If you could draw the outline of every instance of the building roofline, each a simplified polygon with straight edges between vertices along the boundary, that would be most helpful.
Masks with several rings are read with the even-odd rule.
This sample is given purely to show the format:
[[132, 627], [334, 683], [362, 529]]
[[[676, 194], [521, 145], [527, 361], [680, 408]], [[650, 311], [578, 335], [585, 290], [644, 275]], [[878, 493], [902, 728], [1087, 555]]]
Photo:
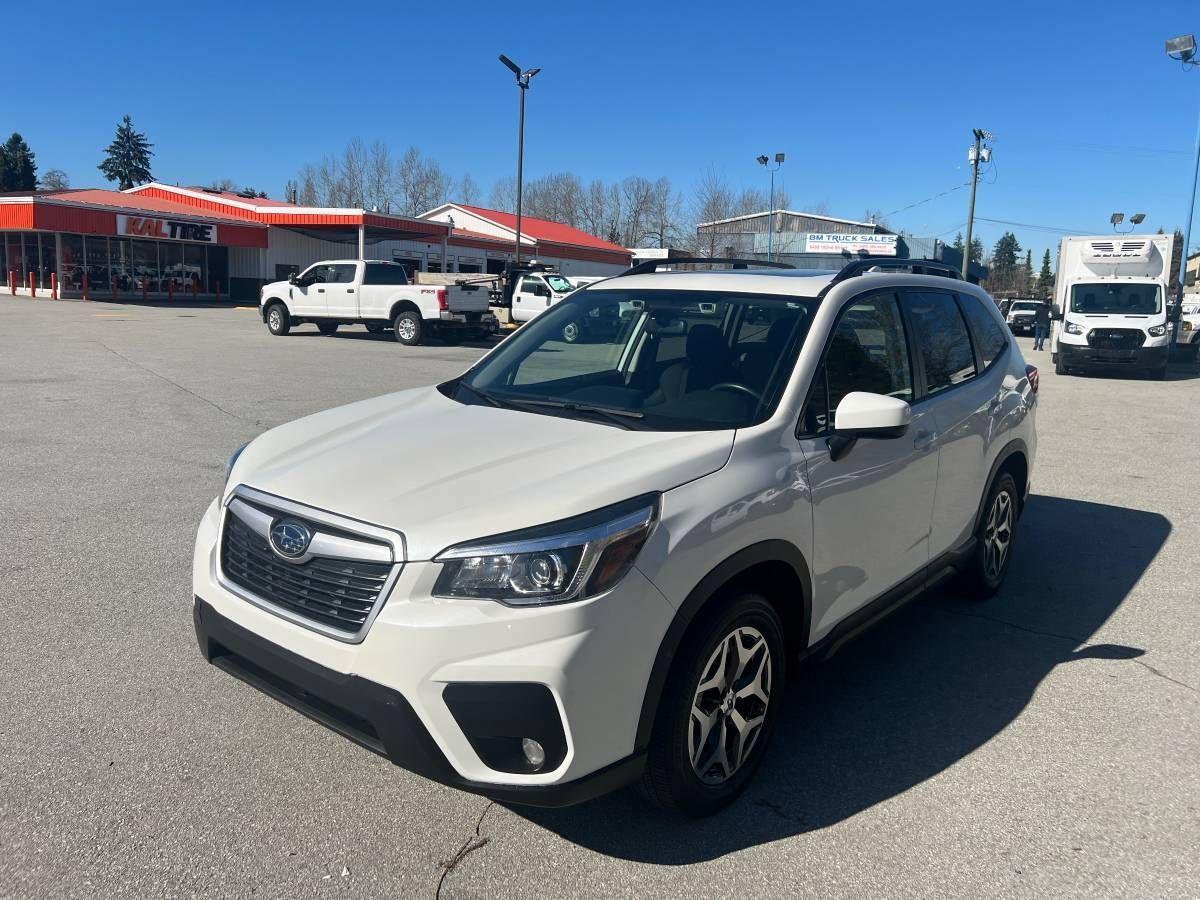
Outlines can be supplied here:
[[131, 206], [121, 206], [97, 203], [84, 200], [73, 200], [65, 197], [37, 194], [30, 194], [25, 196], [0, 196], [0, 204], [43, 204], [66, 207], [84, 208], [117, 214], [130, 214], [138, 216], [154, 218], [183, 218], [203, 220], [219, 224], [266, 229], [269, 225], [253, 220], [194, 212], [156, 210]]
[[[873, 223], [850, 220], [814, 213], [783, 209], [775, 209], [773, 213], [804, 217], [842, 224], [857, 225], [862, 227], [887, 229], [878, 223]], [[698, 228], [763, 217], [768, 215], [772, 212], [765, 210], [760, 212], [756, 212], [697, 224]]]

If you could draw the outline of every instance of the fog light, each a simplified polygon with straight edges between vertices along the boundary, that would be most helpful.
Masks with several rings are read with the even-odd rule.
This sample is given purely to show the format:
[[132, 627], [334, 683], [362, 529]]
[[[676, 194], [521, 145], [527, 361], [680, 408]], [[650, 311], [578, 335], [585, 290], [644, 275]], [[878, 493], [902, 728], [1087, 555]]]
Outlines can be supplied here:
[[540, 769], [543, 765], [545, 761], [545, 751], [541, 743], [531, 738], [523, 738], [521, 744], [524, 755], [530, 766], [535, 770]]

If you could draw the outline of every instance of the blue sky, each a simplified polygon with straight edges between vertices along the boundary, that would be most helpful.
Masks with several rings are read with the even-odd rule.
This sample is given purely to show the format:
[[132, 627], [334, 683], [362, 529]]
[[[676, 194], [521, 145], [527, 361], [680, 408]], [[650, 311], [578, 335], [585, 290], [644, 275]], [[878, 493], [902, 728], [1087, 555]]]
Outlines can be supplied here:
[[[572, 170], [586, 179], [668, 175], [684, 191], [710, 166], [736, 185], [766, 185], [755, 155], [786, 151], [783, 181], [795, 206], [826, 202], [834, 215], [858, 219], [868, 207], [884, 211], [893, 227], [950, 240], [966, 220], [967, 190], [894, 212], [967, 182], [966, 152], [972, 126], [993, 131], [995, 165], [980, 185], [977, 216], [1012, 222], [1023, 247], [1057, 246], [1059, 227], [1105, 233], [1112, 210], [1147, 212], [1149, 228], [1183, 226], [1200, 95], [1200, 70], [1185, 71], [1162, 54], [1164, 37], [1200, 30], [1200, 6], [1166, 0], [1145, 6], [1077, 0], [1047, 3], [660, 3], [259, 3], [138, 4], [119, 8], [92, 3], [16, 4], [6, 10], [0, 131], [20, 130], [37, 154], [40, 169], [63, 168], [74, 186], [103, 186], [96, 165], [119, 117], [127, 112], [155, 144], [154, 175], [161, 181], [201, 184], [225, 176], [281, 196], [283, 184], [304, 162], [341, 149], [350, 137], [382, 138], [397, 150], [414, 144], [456, 176], [468, 171], [484, 188], [515, 169], [515, 86], [495, 57], [503, 51], [525, 66], [542, 66], [528, 98], [526, 175]], [[976, 232], [990, 245], [1007, 226], [980, 222]]]

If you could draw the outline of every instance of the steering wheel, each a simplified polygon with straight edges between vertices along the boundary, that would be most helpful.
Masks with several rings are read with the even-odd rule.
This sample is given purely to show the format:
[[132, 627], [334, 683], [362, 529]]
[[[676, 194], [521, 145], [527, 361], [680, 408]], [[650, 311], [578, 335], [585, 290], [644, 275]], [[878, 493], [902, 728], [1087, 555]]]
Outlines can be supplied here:
[[730, 390], [747, 394], [758, 402], [762, 402], [762, 397], [760, 393], [743, 384], [732, 382], [721, 382], [712, 386], [709, 390]]

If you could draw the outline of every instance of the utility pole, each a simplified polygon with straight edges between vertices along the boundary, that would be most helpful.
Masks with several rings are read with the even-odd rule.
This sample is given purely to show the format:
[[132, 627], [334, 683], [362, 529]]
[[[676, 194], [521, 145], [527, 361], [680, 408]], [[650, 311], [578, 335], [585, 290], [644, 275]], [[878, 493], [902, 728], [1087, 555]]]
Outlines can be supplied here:
[[[1188, 256], [1197, 190], [1197, 183], [1200, 178], [1200, 126], [1198, 126], [1195, 146], [1191, 188], [1191, 197], [1187, 213], [1178, 273], [1179, 291], [1176, 302], [1181, 303], [1185, 287]], [[1165, 46], [1166, 54], [1171, 58], [1181, 62], [1185, 68], [1199, 66], [1196, 56], [1196, 41], [1194, 35], [1188, 34], [1167, 40]]]
[[525, 112], [525, 96], [531, 78], [540, 72], [540, 67], [524, 71], [505, 55], [501, 54], [498, 59], [514, 73], [519, 91], [518, 161], [517, 166], [516, 227], [514, 242], [514, 261], [516, 266], [520, 266], [521, 252], [522, 201], [523, 175], [523, 139]]
[[990, 149], [981, 147], [981, 142], [985, 139], [991, 139], [991, 134], [981, 129], [973, 129], [974, 142], [969, 152], [968, 156], [972, 169], [972, 175], [968, 217], [966, 225], [966, 233], [961, 274], [964, 280], [968, 280], [971, 254], [974, 212], [980, 160], [987, 162], [990, 158]]
[[782, 165], [785, 159], [785, 153], [779, 152], [774, 155], [774, 168], [769, 167], [770, 159], [763, 154], [755, 158], [757, 162], [768, 169], [770, 173], [770, 197], [769, 202], [770, 210], [768, 216], [768, 238], [767, 261], [771, 261], [773, 257], [773, 239], [775, 204], [774, 199], [774, 174]]

